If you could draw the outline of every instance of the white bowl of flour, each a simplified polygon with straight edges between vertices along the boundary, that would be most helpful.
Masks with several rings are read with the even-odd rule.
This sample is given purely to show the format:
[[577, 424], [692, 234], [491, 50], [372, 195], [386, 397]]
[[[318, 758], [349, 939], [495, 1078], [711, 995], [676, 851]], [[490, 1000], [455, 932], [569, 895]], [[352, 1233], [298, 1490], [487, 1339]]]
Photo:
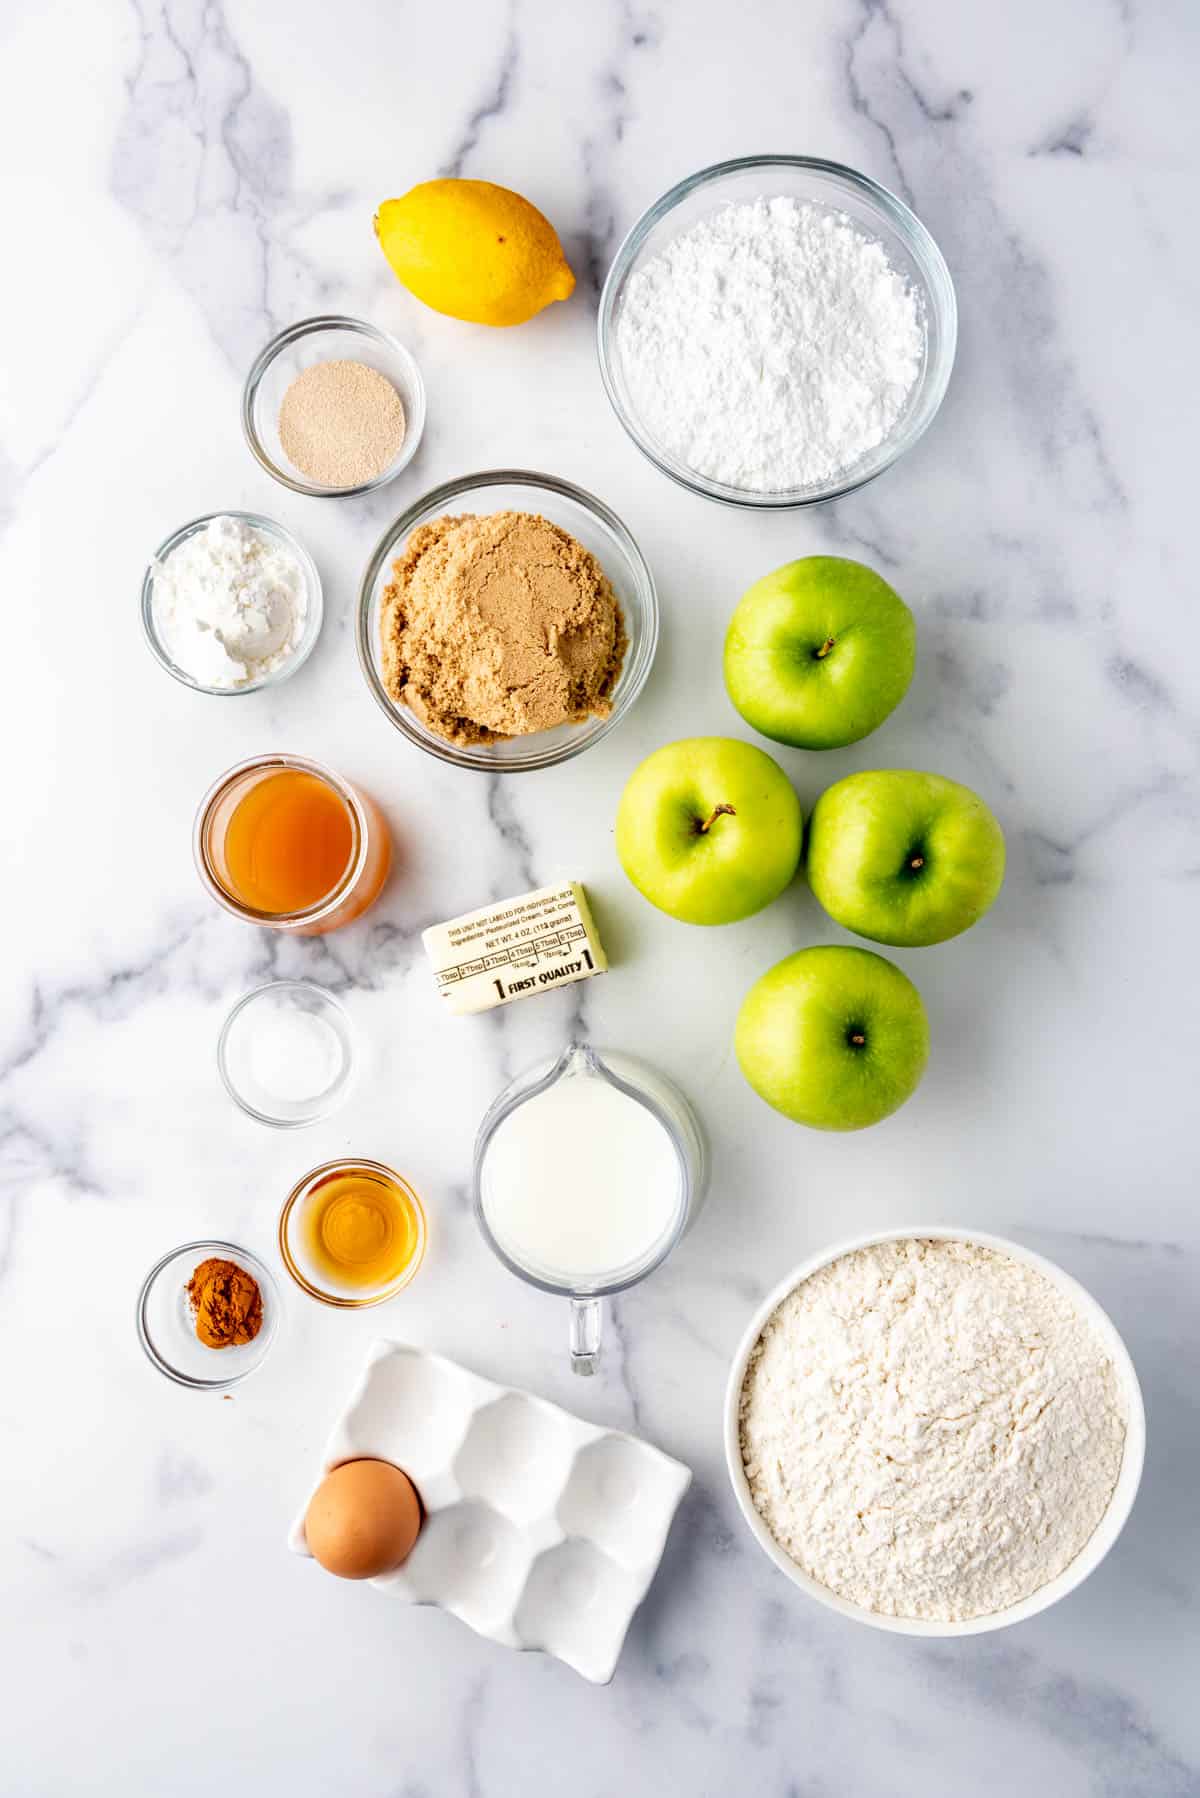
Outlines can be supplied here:
[[1060, 1600], [1100, 1564], [1128, 1519], [1140, 1481], [1145, 1449], [1144, 1407], [1133, 1363], [1117, 1331], [1097, 1302], [1060, 1268], [1016, 1243], [984, 1233], [934, 1227], [884, 1231], [836, 1245], [799, 1266], [759, 1305], [734, 1355], [725, 1400], [724, 1439], [730, 1479], [746, 1524], [764, 1552], [797, 1587], [841, 1614], [884, 1630], [936, 1638], [985, 1632], [1025, 1620]]
[[736, 506], [782, 508], [822, 503], [872, 480], [918, 440], [938, 410], [955, 359], [956, 307], [953, 283], [936, 243], [914, 214], [890, 192], [854, 170], [815, 158], [754, 156], [715, 165], [676, 185], [642, 216], [616, 254], [600, 301], [598, 337], [601, 373], [614, 410], [636, 445], [661, 471], [698, 494]]

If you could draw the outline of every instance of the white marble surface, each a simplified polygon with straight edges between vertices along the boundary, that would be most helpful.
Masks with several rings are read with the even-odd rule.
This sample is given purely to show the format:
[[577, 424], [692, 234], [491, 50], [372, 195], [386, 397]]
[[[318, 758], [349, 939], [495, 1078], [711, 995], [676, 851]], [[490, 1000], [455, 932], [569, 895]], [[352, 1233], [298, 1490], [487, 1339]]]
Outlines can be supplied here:
[[[135, 6], [12, 0], [0, 24], [0, 145], [5, 173], [2, 591], [7, 628], [0, 1381], [0, 1788], [7, 1794], [349, 1793], [398, 1798], [695, 1794], [1166, 1798], [1200, 1791], [1200, 1713], [1195, 1698], [1200, 1572], [1195, 956], [1200, 662], [1193, 575], [1197, 16], [1187, 0], [694, 4], [383, 5], [382, 0], [143, 0]], [[793, 1593], [741, 1530], [720, 1464], [719, 1409], [726, 1362], [753, 1301], [799, 1257], [839, 1234], [935, 1216], [1009, 1233], [1058, 1259], [1094, 1290], [1128, 1338], [1147, 1391], [1150, 1439], [1144, 1490], [1124, 1539], [1089, 1585], [1053, 1613], [996, 1638], [929, 1646], [848, 1626]], [[807, 803], [833, 774], [876, 763], [933, 767], [980, 788], [1008, 828], [1012, 872], [987, 923], [944, 949], [901, 956], [930, 1007], [934, 1054], [921, 1094], [890, 1124], [846, 1140], [804, 1134], [754, 1101], [730, 1059], [731, 1020], [750, 979], [790, 948], [834, 936], [801, 885], [762, 917], [712, 934], [655, 915], [623, 882], [610, 842], [617, 793], [641, 754], [677, 734], [738, 730], [719, 678], [722, 623], [747, 581], [796, 553], [857, 553], [886, 571], [919, 613], [920, 667], [909, 701], [874, 741], [827, 760], [785, 756]], [[945, 249], [961, 295], [961, 357], [942, 418], [907, 463], [832, 510], [764, 519], [725, 512], [670, 488], [627, 444], [604, 401], [591, 346], [596, 289], [620, 233], [675, 178], [725, 155], [780, 147], [849, 161], [910, 198]], [[329, 1423], [379, 1326], [654, 1440], [697, 1475], [610, 1689], [323, 1577], [285, 1551], [286, 1525]], [[581, 763], [500, 784], [441, 768], [406, 747], [368, 700], [351, 649], [355, 580], [384, 522], [427, 484], [497, 462], [555, 470], [597, 491], [627, 519], [659, 578], [666, 628], [651, 684], [627, 724]], [[477, 1024], [439, 1016], [418, 943], [426, 922], [565, 872], [589, 883], [616, 971], [581, 999], [593, 1040], [643, 1050], [679, 1079], [705, 1113], [716, 1179], [703, 1221], [656, 1280], [614, 1308], [604, 1375], [588, 1388], [567, 1373], [560, 1311], [510, 1280], [477, 1240], [465, 1197], [474, 1124], [504, 1077], [563, 1038], [575, 996], [558, 993]], [[271, 1255], [279, 1200], [304, 1168], [345, 1148], [395, 1161], [429, 1198], [435, 1241], [418, 1284], [388, 1311], [352, 1320], [294, 1298], [269, 1365], [228, 1404], [174, 1389], [144, 1363], [132, 1327], [138, 1281], [157, 1254], [188, 1237], [223, 1233]], [[272, 747], [311, 752], [373, 788], [396, 826], [401, 868], [373, 915], [328, 943], [287, 944], [217, 914], [198, 889], [188, 845], [194, 801], [222, 766]], [[252, 353], [283, 322], [324, 307], [362, 312], [405, 338], [428, 377], [430, 430], [414, 467], [370, 504], [299, 501], [256, 471], [238, 432], [239, 383]], [[140, 640], [136, 592], [147, 552], [189, 515], [260, 506], [302, 533], [328, 581], [325, 638], [295, 683], [231, 706], [189, 694], [156, 668]], [[440, 169], [490, 177], [530, 193], [558, 223], [581, 278], [575, 299], [516, 332], [488, 334], [425, 312], [396, 285], [371, 239], [373, 204]], [[248, 984], [287, 971], [329, 982], [372, 1043], [373, 1068], [346, 1112], [302, 1135], [276, 1136], [231, 1111], [213, 1067], [218, 1022]]]

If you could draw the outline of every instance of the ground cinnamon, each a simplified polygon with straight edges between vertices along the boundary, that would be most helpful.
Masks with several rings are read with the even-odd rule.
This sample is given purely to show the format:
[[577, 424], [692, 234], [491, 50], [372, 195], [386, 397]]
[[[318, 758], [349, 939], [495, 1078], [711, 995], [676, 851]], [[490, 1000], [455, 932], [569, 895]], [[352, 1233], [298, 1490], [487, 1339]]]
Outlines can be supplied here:
[[194, 1313], [197, 1338], [205, 1345], [215, 1349], [246, 1344], [255, 1338], [262, 1324], [263, 1312], [261, 1291], [255, 1279], [239, 1265], [227, 1259], [212, 1257], [197, 1266], [186, 1289]]

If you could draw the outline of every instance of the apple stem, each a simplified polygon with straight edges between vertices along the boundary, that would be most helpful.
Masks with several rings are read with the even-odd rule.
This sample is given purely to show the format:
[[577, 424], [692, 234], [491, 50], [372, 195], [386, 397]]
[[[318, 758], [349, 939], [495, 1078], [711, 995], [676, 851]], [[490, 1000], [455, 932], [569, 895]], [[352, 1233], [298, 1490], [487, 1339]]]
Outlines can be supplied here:
[[851, 1044], [862, 1047], [865, 1043], [865, 1036], [856, 1033], [851, 1035]]
[[910, 868], [915, 871], [920, 869], [924, 864], [924, 858], [920, 855], [915, 855], [910, 862]]
[[815, 652], [816, 659], [824, 659], [831, 651], [835, 645], [835, 641], [834, 637], [830, 636], [825, 641]]
[[705, 821], [697, 823], [696, 829], [698, 834], [707, 834], [717, 818], [721, 815], [736, 815], [734, 806], [722, 803], [717, 805]]

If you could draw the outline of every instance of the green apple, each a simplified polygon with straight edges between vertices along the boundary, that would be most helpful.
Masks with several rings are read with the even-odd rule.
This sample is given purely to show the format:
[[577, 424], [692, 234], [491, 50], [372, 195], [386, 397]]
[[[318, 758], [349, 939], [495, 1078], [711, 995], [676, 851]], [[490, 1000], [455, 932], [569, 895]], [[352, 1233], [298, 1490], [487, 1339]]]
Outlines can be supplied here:
[[916, 1091], [928, 1057], [929, 1037], [926, 1013], [917, 988], [895, 965], [870, 950], [834, 945], [806, 948], [784, 959], [759, 979], [745, 998], [737, 1020], [735, 1044], [738, 1060], [748, 1082], [765, 1101], [790, 1119], [820, 1130], [849, 1131], [875, 1124], [895, 1111]]
[[916, 629], [913, 614], [892, 588], [873, 570], [853, 560], [818, 555], [790, 562], [753, 584], [742, 597], [728, 628], [724, 653], [725, 682], [733, 704], [752, 727], [771, 739], [808, 750], [826, 750], [856, 742], [875, 730], [904, 698], [914, 672]]
[[616, 850], [628, 878], [651, 903], [674, 917], [693, 924], [718, 925], [745, 918], [771, 903], [795, 877], [802, 843], [802, 816], [798, 796], [780, 767], [764, 751], [738, 740], [707, 737], [677, 741], [655, 751], [636, 768], [621, 797], [616, 824]]
[[806, 866], [812, 891], [827, 913], [839, 924], [861, 936], [894, 946], [920, 946], [940, 943], [966, 930], [988, 910], [1002, 887], [1005, 867], [1005, 840], [1000, 826], [988, 808], [971, 789], [933, 773], [894, 770], [861, 772], [837, 782], [820, 796], [810, 820]]

